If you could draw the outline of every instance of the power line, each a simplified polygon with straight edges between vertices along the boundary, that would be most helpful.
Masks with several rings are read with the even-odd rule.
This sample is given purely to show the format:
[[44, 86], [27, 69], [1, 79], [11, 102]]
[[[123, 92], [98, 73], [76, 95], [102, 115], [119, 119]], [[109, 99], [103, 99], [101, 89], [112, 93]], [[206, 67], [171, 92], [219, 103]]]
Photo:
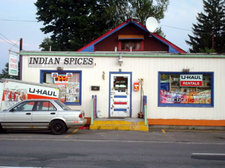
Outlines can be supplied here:
[[192, 30], [187, 29], [173, 26], [165, 25], [161, 25], [167, 27], [174, 29], [186, 31], [192, 32]]
[[31, 20], [20, 20], [16, 19], [18, 20], [14, 19], [0, 19], [0, 21], [14, 22], [36, 22], [37, 24], [37, 21]]
[[4, 39], [1, 38], [2, 40], [8, 43], [14, 47], [15, 45], [19, 50], [19, 48], [18, 44], [11, 41], [5, 36], [1, 33], [0, 34]]
[[[0, 21], [15, 22], [33, 22], [38, 23], [38, 21], [32, 20], [27, 20], [13, 19], [0, 19]], [[192, 32], [192, 30], [187, 29], [179, 27], [171, 26], [167, 25], [163, 25], [161, 26], [168, 27], [174, 29], [186, 31]]]

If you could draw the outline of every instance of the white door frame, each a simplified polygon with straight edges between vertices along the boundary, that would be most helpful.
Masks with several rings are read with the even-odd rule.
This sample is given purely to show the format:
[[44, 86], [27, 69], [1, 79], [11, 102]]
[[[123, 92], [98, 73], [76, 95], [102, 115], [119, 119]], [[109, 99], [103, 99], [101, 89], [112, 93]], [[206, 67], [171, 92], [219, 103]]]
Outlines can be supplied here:
[[129, 83], [130, 88], [129, 86], [128, 90], [129, 102], [128, 106], [129, 108], [129, 112], [128, 116], [125, 117], [131, 117], [132, 115], [132, 72], [109, 72], [109, 117], [114, 117], [116, 116], [112, 116], [111, 113], [111, 105], [112, 107], [111, 100], [111, 91], [112, 85], [111, 87], [112, 80], [111, 82], [112, 78], [112, 75], [117, 75], [118, 73], [118, 76], [124, 75], [128, 75], [129, 79], [130, 82]]

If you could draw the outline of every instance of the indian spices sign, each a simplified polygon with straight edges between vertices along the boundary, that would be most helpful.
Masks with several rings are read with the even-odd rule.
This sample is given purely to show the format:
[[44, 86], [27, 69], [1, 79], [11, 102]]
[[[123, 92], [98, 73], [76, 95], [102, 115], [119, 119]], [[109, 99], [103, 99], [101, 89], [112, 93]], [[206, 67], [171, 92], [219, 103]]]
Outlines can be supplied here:
[[75, 56], [66, 57], [48, 56], [29, 56], [28, 59], [28, 66], [31, 67], [40, 68], [45, 67], [49, 68], [54, 67], [85, 67], [89, 68], [94, 67], [94, 58], [92, 57], [73, 57]]

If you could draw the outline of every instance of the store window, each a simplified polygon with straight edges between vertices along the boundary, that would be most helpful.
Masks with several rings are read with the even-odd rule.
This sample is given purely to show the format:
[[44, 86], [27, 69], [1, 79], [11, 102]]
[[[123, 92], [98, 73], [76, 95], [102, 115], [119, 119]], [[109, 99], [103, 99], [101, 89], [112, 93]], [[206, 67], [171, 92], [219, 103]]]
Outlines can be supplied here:
[[144, 49], [144, 36], [142, 35], [118, 35], [118, 50], [121, 51], [143, 51]]
[[81, 71], [55, 71], [41, 70], [41, 83], [53, 84], [58, 86], [60, 90], [60, 101], [68, 105], [81, 105]]
[[158, 95], [159, 99], [158, 102], [159, 106], [180, 106], [201, 107], [212, 107], [213, 105], [213, 73], [211, 72], [188, 73], [178, 72], [159, 72], [159, 91]]
[[142, 44], [140, 40], [121, 40], [121, 50], [125, 50], [128, 51], [132, 50], [133, 51], [137, 50], [141, 50], [141, 46]]

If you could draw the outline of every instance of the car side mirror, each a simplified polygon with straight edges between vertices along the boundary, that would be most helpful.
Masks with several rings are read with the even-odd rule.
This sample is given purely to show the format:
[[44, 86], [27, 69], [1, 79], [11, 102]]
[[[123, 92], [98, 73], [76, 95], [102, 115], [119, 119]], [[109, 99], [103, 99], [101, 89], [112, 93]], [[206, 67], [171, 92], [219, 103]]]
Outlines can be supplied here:
[[10, 112], [14, 112], [15, 110], [13, 107], [10, 111]]

